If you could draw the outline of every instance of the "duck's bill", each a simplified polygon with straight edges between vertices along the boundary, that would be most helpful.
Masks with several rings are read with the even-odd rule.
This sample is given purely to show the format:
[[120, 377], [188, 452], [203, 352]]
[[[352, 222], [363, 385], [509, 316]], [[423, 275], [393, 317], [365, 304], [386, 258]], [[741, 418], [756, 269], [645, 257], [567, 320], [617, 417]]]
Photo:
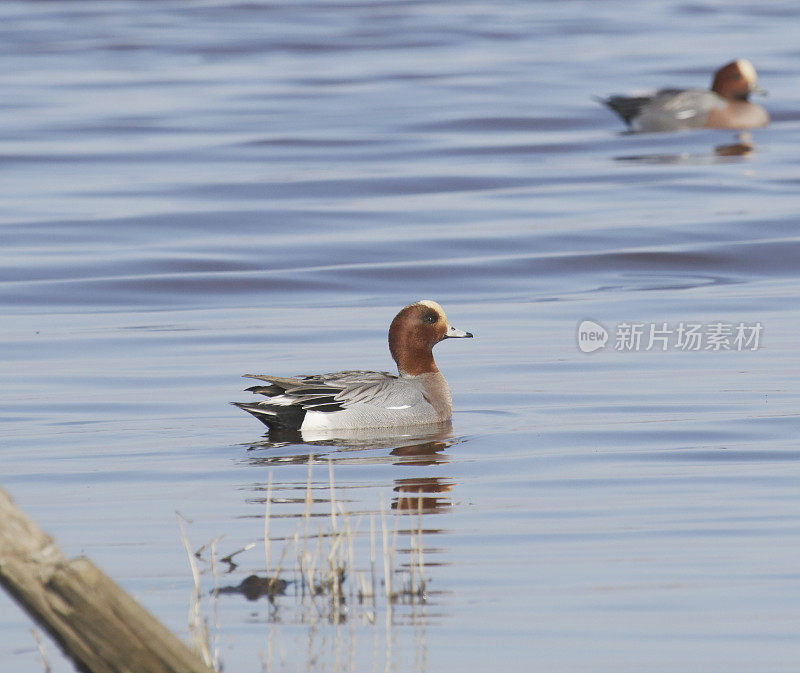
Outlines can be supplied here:
[[758, 85], [755, 85], [751, 87], [750, 88], [749, 92], [755, 94], [763, 96], [767, 96], [769, 92]]
[[447, 331], [444, 338], [473, 338], [473, 334], [469, 332], [462, 331], [457, 329], [451, 325], [448, 324]]

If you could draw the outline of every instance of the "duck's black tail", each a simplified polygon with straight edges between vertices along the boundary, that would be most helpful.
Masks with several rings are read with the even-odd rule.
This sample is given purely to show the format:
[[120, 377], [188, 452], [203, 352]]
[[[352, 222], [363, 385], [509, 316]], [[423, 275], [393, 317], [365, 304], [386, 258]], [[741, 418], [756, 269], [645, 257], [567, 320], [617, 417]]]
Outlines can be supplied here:
[[232, 404], [250, 413], [263, 423], [268, 426], [269, 430], [278, 432], [295, 431], [301, 426], [306, 412], [302, 407], [294, 405], [272, 405], [265, 401], [248, 403], [233, 402]]
[[647, 104], [653, 98], [649, 96], [635, 96], [631, 97], [618, 95], [605, 98], [595, 96], [594, 100], [606, 106], [616, 113], [630, 127], [633, 120], [640, 112], [643, 106]]

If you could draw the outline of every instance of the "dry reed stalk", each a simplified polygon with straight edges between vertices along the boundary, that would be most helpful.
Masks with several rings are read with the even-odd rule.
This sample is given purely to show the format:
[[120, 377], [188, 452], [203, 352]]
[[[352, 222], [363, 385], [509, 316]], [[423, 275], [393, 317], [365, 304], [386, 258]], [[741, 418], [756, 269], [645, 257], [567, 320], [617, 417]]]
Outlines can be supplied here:
[[[273, 470], [269, 471], [265, 508], [264, 538], [265, 550], [265, 563], [267, 578], [270, 574], [271, 556], [271, 545], [269, 532], [271, 516], [271, 508], [273, 484]], [[269, 588], [271, 592], [278, 582], [283, 563], [288, 552], [288, 545], [285, 542], [281, 556], [276, 567], [275, 571], [269, 579]]]
[[373, 609], [375, 604], [376, 594], [376, 556], [375, 539], [376, 531], [374, 514], [370, 514], [370, 554], [371, 576], [371, 594], [373, 602]]
[[[390, 571], [393, 577], [395, 573], [395, 554], [397, 546], [397, 540], [399, 521], [399, 517], [395, 510], [394, 523], [391, 542], [389, 548], [390, 566]], [[397, 596], [397, 592], [392, 592], [392, 599], [396, 600]]]
[[303, 543], [300, 565], [301, 575], [304, 580], [304, 596], [305, 594], [305, 585], [306, 583], [313, 596], [313, 574], [310, 574], [310, 566], [307, 548], [307, 544], [309, 537], [309, 531], [311, 507], [312, 502], [311, 489], [314, 459], [313, 454], [309, 453], [308, 464], [307, 479], [305, 495], [305, 505], [303, 521], [304, 522]]
[[33, 637], [36, 643], [39, 656], [39, 660], [43, 667], [44, 673], [51, 673], [52, 669], [48, 659], [44, 643], [39, 630], [33, 627], [30, 630]]
[[416, 562], [417, 542], [415, 532], [412, 509], [410, 507], [408, 511], [409, 525], [409, 593], [413, 596], [414, 589], [416, 582]]
[[214, 632], [213, 653], [213, 666], [216, 670], [220, 670], [219, 635], [219, 629], [220, 625], [219, 618], [219, 568], [217, 560], [217, 551], [216, 549], [219, 538], [211, 542], [211, 563], [213, 582], [213, 601], [214, 605], [213, 616]]
[[271, 554], [269, 531], [270, 526], [271, 508], [272, 494], [273, 472], [271, 469], [269, 472], [265, 506], [264, 529], [265, 563], [266, 573], [269, 574], [270, 568], [270, 552]]
[[284, 561], [288, 552], [289, 548], [288, 542], [284, 546], [282, 553], [273, 575], [270, 579], [270, 583], [269, 586], [272, 591], [280, 579], [280, 573], [282, 569]]
[[417, 516], [418, 520], [417, 533], [417, 540], [418, 542], [417, 553], [419, 585], [419, 596], [424, 599], [426, 585], [424, 563], [423, 525], [423, 499], [421, 494], [418, 500], [418, 509]]
[[195, 649], [200, 655], [206, 665], [213, 667], [213, 658], [210, 651], [208, 630], [201, 615], [201, 599], [200, 576], [196, 561], [196, 556], [191, 550], [184, 524], [185, 519], [177, 512], [182, 540], [188, 557], [193, 580], [193, 590], [191, 596], [188, 620], [188, 628], [191, 641]]
[[328, 460], [329, 482], [330, 491], [331, 523], [332, 530], [335, 534], [337, 531], [336, 504], [335, 491], [334, 487], [333, 464], [332, 460], [329, 455]]
[[328, 456], [328, 463], [330, 498], [330, 512], [332, 533], [328, 558], [328, 576], [327, 581], [333, 602], [334, 615], [338, 624], [340, 609], [340, 602], [342, 591], [341, 585], [343, 565], [339, 557], [339, 550], [341, 545], [342, 537], [338, 532], [336, 512], [336, 502], [332, 459]]
[[[347, 559], [343, 563], [344, 567], [350, 568], [353, 573], [356, 567], [355, 563], [354, 544], [354, 531], [345, 501], [342, 502], [338, 504], [344, 523], [344, 533], [346, 541], [346, 547]], [[354, 604], [354, 600], [355, 582], [350, 582], [350, 605]]]
[[387, 604], [391, 603], [392, 589], [392, 585], [390, 561], [388, 546], [388, 533], [386, 525], [386, 520], [385, 511], [383, 503], [383, 496], [381, 493], [380, 500], [381, 523], [383, 558], [384, 582], [384, 587]]

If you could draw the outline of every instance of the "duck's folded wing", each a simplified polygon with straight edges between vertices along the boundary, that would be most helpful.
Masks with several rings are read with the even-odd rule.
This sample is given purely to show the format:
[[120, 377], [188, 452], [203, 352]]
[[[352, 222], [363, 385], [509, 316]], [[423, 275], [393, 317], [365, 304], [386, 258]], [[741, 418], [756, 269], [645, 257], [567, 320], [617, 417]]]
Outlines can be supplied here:
[[299, 406], [305, 410], [327, 412], [338, 411], [357, 404], [363, 404], [381, 406], [385, 408], [405, 408], [425, 401], [421, 389], [401, 378], [387, 372], [355, 371], [344, 371], [326, 374], [302, 376], [290, 378], [274, 377], [267, 375], [246, 375], [271, 384], [266, 386], [253, 386], [249, 391], [267, 396], [269, 404]]
[[699, 128], [704, 126], [711, 110], [725, 107], [725, 100], [711, 91], [699, 89], [675, 90], [660, 90], [649, 104], [643, 108], [640, 115], [634, 122], [634, 126], [639, 126], [641, 130], [660, 130], [665, 131], [686, 128]]
[[712, 109], [726, 106], [724, 100], [712, 92], [699, 89], [690, 89], [677, 92], [667, 91], [665, 96], [660, 93], [655, 102], [663, 101], [663, 108], [667, 110], [680, 119], [691, 119], [696, 118], [704, 120]]

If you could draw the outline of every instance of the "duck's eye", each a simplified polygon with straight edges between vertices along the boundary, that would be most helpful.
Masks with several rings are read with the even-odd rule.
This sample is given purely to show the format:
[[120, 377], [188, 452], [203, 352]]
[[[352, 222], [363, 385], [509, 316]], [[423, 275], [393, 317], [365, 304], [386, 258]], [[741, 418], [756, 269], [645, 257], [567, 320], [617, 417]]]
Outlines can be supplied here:
[[435, 313], [431, 312], [426, 312], [422, 318], [423, 322], [429, 324], [434, 324], [438, 321], [438, 317]]

